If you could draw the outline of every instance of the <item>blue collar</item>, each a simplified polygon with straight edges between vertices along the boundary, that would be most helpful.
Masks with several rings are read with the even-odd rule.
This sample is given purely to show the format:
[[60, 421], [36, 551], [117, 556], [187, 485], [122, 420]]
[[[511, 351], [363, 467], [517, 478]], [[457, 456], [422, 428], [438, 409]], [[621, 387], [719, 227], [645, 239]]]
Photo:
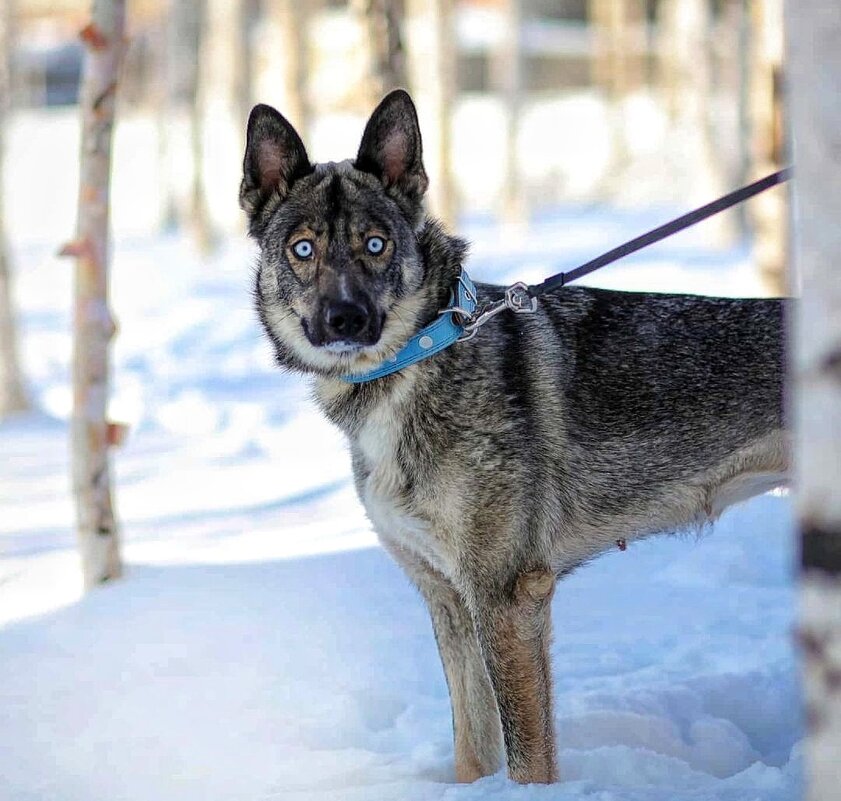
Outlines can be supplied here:
[[377, 367], [363, 374], [342, 376], [342, 380], [355, 384], [368, 382], [393, 373], [429, 357], [448, 347], [459, 339], [464, 332], [465, 316], [458, 312], [465, 311], [469, 316], [474, 312], [477, 304], [476, 288], [466, 271], [462, 270], [456, 283], [455, 290], [447, 307], [439, 312], [437, 319], [416, 333], [396, 355], [386, 360]]

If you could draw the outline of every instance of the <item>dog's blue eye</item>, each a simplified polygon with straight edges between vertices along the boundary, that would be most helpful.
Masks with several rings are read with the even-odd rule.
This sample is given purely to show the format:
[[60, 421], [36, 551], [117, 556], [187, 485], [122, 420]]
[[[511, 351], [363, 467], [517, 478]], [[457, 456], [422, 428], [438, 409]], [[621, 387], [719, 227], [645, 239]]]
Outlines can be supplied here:
[[311, 257], [313, 253], [313, 243], [309, 240], [304, 239], [297, 242], [293, 245], [293, 251], [296, 256], [301, 259], [307, 259]]
[[382, 253], [385, 247], [385, 243], [382, 237], [376, 236], [368, 237], [366, 244], [367, 251], [373, 255], [378, 255]]

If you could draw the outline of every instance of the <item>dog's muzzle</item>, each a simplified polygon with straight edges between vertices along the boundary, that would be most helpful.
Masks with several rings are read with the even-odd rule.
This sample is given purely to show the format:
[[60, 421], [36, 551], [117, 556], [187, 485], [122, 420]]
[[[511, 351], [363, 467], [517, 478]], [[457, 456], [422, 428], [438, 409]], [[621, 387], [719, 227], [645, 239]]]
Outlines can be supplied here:
[[381, 335], [384, 316], [378, 313], [368, 301], [361, 299], [346, 300], [334, 299], [324, 299], [320, 309], [310, 326], [304, 325], [305, 331], [312, 344], [319, 347], [325, 347], [329, 350], [351, 350], [354, 346], [363, 347], [376, 344]]

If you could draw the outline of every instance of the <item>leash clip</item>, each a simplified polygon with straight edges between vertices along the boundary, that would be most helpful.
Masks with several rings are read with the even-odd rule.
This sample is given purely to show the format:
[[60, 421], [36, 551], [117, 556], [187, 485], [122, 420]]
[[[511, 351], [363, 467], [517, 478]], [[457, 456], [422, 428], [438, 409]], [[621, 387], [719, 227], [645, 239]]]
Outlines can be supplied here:
[[[502, 311], [509, 310], [519, 314], [527, 314], [534, 313], [537, 309], [537, 298], [531, 295], [527, 285], [522, 282], [517, 282], [506, 289], [503, 298], [487, 305], [479, 314], [465, 316], [464, 332], [458, 341], [467, 341], [473, 338], [481, 327]], [[457, 310], [461, 313], [464, 310]]]
[[517, 282], [506, 289], [505, 294], [504, 302], [507, 307], [516, 313], [534, 313], [537, 309], [537, 298], [531, 294], [527, 285], [522, 282]]

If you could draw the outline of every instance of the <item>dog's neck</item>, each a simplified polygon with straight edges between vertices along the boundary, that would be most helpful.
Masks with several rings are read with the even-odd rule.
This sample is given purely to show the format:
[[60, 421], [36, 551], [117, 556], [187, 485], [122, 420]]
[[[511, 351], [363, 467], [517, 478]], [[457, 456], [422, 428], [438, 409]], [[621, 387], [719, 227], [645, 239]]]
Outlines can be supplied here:
[[[418, 292], [422, 298], [421, 309], [417, 322], [417, 331], [427, 325], [437, 317], [439, 311], [447, 306], [467, 254], [468, 246], [465, 240], [447, 233], [439, 222], [428, 216], [417, 234], [417, 242], [424, 269], [423, 282]], [[405, 392], [407, 375], [397, 373], [372, 382], [360, 384], [350, 384], [339, 378], [318, 376], [315, 382], [315, 398], [328, 418], [350, 435], [357, 430], [370, 410], [389, 398], [396, 391]]]
[[468, 246], [465, 240], [447, 233], [440, 222], [431, 217], [427, 217], [417, 235], [417, 241], [424, 268], [423, 286], [419, 291], [425, 295], [422, 318], [418, 321], [418, 330], [433, 321], [440, 310], [446, 307], [461, 270], [467, 254]]

